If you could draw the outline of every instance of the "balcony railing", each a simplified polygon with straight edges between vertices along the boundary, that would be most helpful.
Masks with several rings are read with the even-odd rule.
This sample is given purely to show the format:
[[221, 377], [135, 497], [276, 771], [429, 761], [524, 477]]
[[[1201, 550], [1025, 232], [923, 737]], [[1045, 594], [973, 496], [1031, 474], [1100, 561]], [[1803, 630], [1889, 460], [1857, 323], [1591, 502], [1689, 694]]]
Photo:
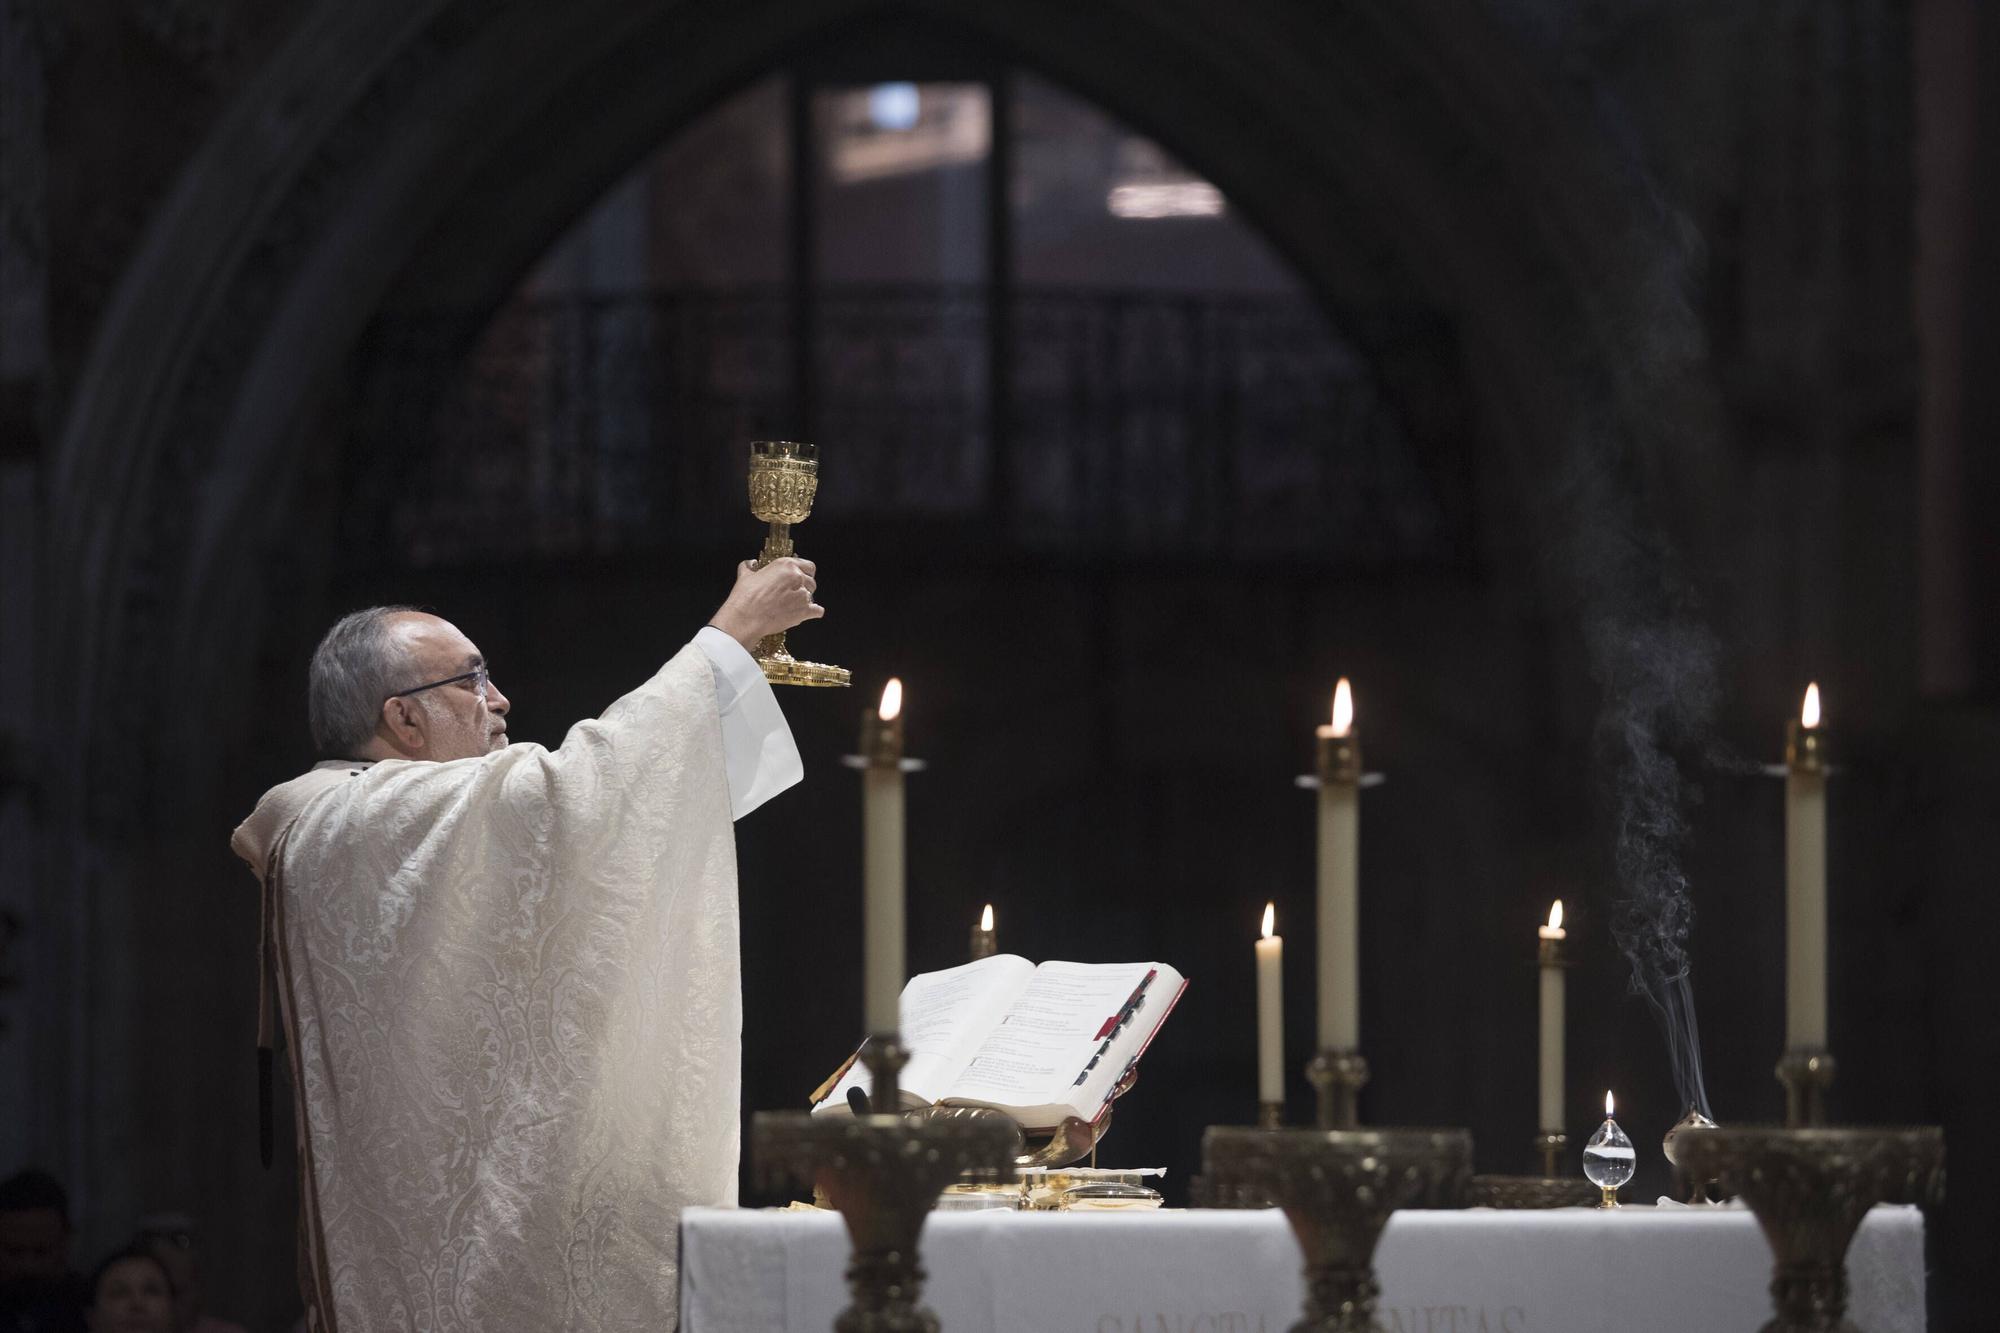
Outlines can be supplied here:
[[1304, 300], [1029, 289], [1012, 298], [1009, 400], [994, 411], [986, 297], [976, 288], [831, 290], [816, 306], [811, 426], [799, 430], [794, 324], [780, 289], [514, 302], [474, 335], [447, 317], [379, 322], [356, 362], [357, 431], [346, 474], [349, 513], [370, 550], [418, 565], [615, 553], [670, 544], [739, 541], [744, 527], [743, 444], [752, 438], [803, 433], [827, 452], [816, 522], [900, 517], [974, 521], [1024, 550], [1112, 557], [1154, 555], [1224, 560], [1287, 557], [1365, 567], [1447, 564], [1465, 550], [1463, 485], [1443, 485], [1366, 361]]

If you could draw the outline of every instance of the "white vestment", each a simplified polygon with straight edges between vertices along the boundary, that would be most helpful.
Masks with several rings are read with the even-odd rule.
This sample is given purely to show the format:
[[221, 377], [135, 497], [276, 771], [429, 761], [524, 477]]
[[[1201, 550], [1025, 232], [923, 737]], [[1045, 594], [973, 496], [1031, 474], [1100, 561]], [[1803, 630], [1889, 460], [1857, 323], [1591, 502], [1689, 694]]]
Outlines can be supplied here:
[[671, 1330], [676, 1326], [678, 1213], [687, 1205], [734, 1203], [739, 1149], [741, 993], [732, 807], [739, 815], [799, 779], [799, 758], [768, 685], [741, 646], [708, 629], [645, 684], [570, 732], [556, 750], [520, 743], [472, 760], [327, 763], [267, 793], [231, 842], [264, 882], [269, 943], [298, 1096], [302, 1203], [301, 1264], [311, 1323], [329, 1333], [541, 1333], [545, 1330]]

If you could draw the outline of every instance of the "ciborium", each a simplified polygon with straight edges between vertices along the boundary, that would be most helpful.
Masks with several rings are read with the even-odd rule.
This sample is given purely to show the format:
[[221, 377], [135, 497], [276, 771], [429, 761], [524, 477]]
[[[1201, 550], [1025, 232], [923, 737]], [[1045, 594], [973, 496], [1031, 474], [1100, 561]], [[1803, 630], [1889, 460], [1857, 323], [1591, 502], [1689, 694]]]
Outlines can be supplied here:
[[[795, 555], [790, 528], [810, 516], [816, 494], [818, 465], [816, 444], [791, 441], [753, 441], [750, 446], [748, 485], [750, 508], [755, 517], [770, 526], [754, 567], [761, 568], [777, 559]], [[789, 653], [784, 630], [762, 638], [754, 654], [770, 683], [809, 686], [847, 686], [852, 682], [848, 668], [796, 659]]]
[[1898, 1128], [1826, 1128], [1716, 1127], [1683, 1136], [1677, 1146], [1678, 1166], [1695, 1180], [1717, 1180], [1725, 1193], [1739, 1196], [1753, 1211], [1772, 1251], [1774, 1316], [1760, 1333], [1859, 1333], [1845, 1317], [1848, 1289], [1844, 1258], [1865, 1214], [1878, 1202], [1933, 1205], [1942, 1200], [1944, 1174], [1943, 1132], [1935, 1126]]
[[1379, 1333], [1376, 1311], [1379, 1289], [1373, 1266], [1374, 1251], [1393, 1210], [1464, 1206], [1472, 1159], [1471, 1135], [1464, 1129], [1271, 1129], [1218, 1126], [1207, 1129], [1203, 1144], [1204, 1170], [1210, 1199], [1223, 1206], [1258, 1207], [1275, 1204], [1284, 1211], [1303, 1255], [1307, 1292], [1302, 1316], [1289, 1333]]

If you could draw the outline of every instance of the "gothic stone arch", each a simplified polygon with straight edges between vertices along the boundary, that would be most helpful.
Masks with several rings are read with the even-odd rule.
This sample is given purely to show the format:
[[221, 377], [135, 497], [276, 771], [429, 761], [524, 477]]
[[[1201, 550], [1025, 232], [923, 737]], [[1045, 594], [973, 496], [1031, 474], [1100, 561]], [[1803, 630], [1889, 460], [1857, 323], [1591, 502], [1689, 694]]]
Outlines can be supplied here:
[[1691, 513], [1711, 418], [1704, 344], [1680, 295], [1681, 253], [1642, 176], [1595, 123], [1585, 90], [1554, 78], [1479, 10], [1441, 0], [1390, 5], [1030, 0], [995, 6], [975, 0], [747, 0], [721, 7], [684, 0], [574, 0], [558, 5], [466, 0], [352, 0], [318, 5], [217, 124], [158, 214], [101, 327], [50, 468], [45, 647], [38, 666], [51, 751], [77, 756], [54, 777], [44, 903], [51, 919], [92, 922], [54, 967], [76, 993], [39, 1019], [52, 1122], [38, 1131], [54, 1158], [82, 1164], [83, 1144], [127, 1137], [82, 1115], [117, 1091], [75, 1070], [77, 1049], [114, 1063], [134, 1032], [81, 946], [117, 924], [139, 881], [132, 848], [213, 780], [212, 735], [229, 720], [226, 685], [253, 649], [232, 620], [261, 597], [254, 559], [298, 467], [298, 415], [385, 300], [496, 300], [527, 258], [669, 127], [825, 35], [866, 20], [943, 22], [1063, 82], [1153, 134], [1225, 188], [1333, 307], [1368, 304], [1371, 273], [1392, 269], [1419, 283], [1451, 318], [1512, 469], [1561, 472], [1588, 456], [1672, 515]]

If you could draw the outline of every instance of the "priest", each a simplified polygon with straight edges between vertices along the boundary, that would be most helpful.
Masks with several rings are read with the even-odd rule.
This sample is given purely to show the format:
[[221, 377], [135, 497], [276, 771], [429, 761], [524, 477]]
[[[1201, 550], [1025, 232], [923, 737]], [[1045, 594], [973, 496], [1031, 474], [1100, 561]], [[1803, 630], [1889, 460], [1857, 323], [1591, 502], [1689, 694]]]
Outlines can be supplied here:
[[801, 762], [772, 692], [749, 651], [761, 637], [821, 615], [812, 563], [787, 557], [755, 571], [746, 564], [716, 617], [644, 684], [570, 730], [557, 749], [506, 741], [510, 703], [475, 644], [448, 621], [409, 608], [376, 607], [346, 616], [328, 632], [311, 661], [308, 711], [324, 763], [268, 792], [231, 841], [262, 882], [267, 995], [260, 1023], [267, 1072], [273, 1025], [282, 1023], [295, 1084], [301, 1189], [301, 1278], [309, 1328], [325, 1333], [401, 1330], [671, 1330], [676, 1326], [678, 1213], [688, 1205], [733, 1203], [739, 1151], [741, 997], [733, 822], [801, 778]]

